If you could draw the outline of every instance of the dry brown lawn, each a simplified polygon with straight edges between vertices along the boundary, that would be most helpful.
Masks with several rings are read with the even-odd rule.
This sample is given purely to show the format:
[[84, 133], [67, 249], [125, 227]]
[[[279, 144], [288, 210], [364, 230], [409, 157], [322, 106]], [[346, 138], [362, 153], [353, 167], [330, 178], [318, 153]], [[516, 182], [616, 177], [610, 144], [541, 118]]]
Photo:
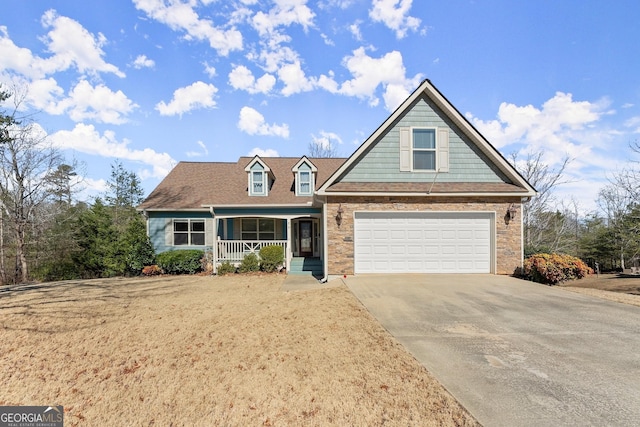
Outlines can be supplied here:
[[284, 275], [213, 277], [172, 277], [62, 282], [17, 288], [0, 288], [0, 405], [64, 405], [66, 425], [251, 426], [326, 425], [354, 426], [397, 425], [470, 426], [478, 424], [423, 367], [378, 324], [344, 286], [284, 293], [280, 288]]
[[569, 282], [560, 286], [568, 290], [622, 303], [640, 306], [640, 276], [627, 276], [615, 274], [603, 274], [599, 275], [591, 275], [583, 279]]

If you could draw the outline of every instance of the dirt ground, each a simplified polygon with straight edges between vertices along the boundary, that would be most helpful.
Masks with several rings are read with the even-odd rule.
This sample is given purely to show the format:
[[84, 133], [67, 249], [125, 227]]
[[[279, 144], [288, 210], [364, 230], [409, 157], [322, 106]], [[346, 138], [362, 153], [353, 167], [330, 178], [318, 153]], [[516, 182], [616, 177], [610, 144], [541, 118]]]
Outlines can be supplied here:
[[235, 276], [220, 277], [173, 277], [74, 281], [0, 289], [0, 405], [64, 405], [66, 425], [247, 426], [331, 425], [476, 426], [475, 421], [440, 384], [370, 316], [345, 286], [287, 293], [280, 290], [283, 275]]
[[602, 274], [598, 275], [590, 275], [583, 279], [564, 283], [560, 286], [572, 291], [586, 294], [614, 301], [633, 305], [640, 306], [640, 276], [627, 276], [615, 274]]

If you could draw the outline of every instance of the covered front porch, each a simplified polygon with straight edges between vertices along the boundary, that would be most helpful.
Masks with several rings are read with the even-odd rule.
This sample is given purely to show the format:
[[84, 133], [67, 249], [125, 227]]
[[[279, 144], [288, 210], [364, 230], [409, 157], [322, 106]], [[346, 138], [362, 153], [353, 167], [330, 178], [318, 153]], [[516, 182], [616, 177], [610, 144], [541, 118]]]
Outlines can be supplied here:
[[226, 209], [218, 208], [212, 210], [214, 228], [213, 232], [217, 239], [213, 247], [214, 273], [220, 265], [226, 261], [238, 266], [247, 255], [253, 253], [257, 255], [263, 247], [276, 245], [283, 248], [284, 258], [284, 269], [289, 273], [303, 273], [307, 271], [315, 276], [322, 275], [324, 254], [322, 218], [321, 210], [315, 208], [279, 210], [255, 209]]

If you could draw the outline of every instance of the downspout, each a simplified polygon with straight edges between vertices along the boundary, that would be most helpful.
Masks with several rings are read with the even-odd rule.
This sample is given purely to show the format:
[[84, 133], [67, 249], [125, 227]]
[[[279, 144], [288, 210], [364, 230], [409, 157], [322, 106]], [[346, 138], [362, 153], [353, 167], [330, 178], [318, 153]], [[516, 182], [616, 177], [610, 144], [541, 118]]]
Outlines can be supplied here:
[[218, 253], [218, 240], [217, 236], [218, 232], [218, 222], [217, 222], [213, 206], [210, 206], [210, 211], [212, 218], [213, 227], [212, 228], [213, 237], [212, 242], [212, 254], [213, 258], [212, 263], [213, 265], [212, 274], [217, 274], [217, 263], [219, 254]]
[[323, 227], [322, 231], [323, 247], [323, 255], [322, 253], [323, 263], [324, 277], [319, 282], [324, 283], [328, 281], [328, 237], [327, 223], [328, 225], [327, 216], [327, 197], [325, 196], [322, 201], [322, 213]]

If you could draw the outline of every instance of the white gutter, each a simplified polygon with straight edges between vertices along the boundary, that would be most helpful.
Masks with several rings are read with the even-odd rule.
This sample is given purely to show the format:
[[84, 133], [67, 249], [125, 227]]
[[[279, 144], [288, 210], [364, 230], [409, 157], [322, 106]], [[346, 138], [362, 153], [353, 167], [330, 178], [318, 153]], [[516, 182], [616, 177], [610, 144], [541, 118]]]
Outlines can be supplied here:
[[419, 193], [413, 192], [409, 193], [399, 192], [395, 193], [383, 192], [318, 192], [318, 195], [325, 196], [373, 196], [396, 197], [485, 197], [489, 196], [494, 197], [531, 197], [535, 195], [535, 193], [490, 193]]
[[237, 204], [223, 205], [219, 204], [213, 205], [200, 205], [204, 208], [252, 208], [250, 209], [259, 208], [290, 208], [295, 207], [312, 207], [312, 201], [301, 204], [255, 204], [251, 205], [247, 204]]

